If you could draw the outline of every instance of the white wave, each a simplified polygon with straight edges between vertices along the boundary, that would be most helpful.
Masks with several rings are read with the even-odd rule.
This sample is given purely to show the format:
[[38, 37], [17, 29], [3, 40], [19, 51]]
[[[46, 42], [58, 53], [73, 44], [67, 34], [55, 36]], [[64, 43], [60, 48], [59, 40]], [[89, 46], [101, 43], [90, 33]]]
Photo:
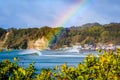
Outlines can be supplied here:
[[69, 49], [64, 52], [69, 52], [74, 53], [72, 52], [79, 53], [80, 53], [80, 50], [76, 48], [71, 48], [73, 49]]
[[41, 55], [44, 57], [86, 57], [86, 55]]
[[43, 54], [38, 50], [34, 49], [26, 49], [28, 50], [24, 50], [21, 52], [17, 54], [23, 55], [32, 54], [36, 54], [40, 56]]
[[[89, 55], [87, 54], [79, 54], [75, 55], [71, 54], [73, 55], [67, 54], [67, 55], [65, 54], [61, 55], [63, 54], [59, 55], [55, 55], [51, 54], [53, 55], [42, 55], [40, 56], [47, 57], [87, 57]], [[99, 57], [97, 54], [94, 56]], [[92, 56], [91, 55], [91, 57], [92, 57]]]

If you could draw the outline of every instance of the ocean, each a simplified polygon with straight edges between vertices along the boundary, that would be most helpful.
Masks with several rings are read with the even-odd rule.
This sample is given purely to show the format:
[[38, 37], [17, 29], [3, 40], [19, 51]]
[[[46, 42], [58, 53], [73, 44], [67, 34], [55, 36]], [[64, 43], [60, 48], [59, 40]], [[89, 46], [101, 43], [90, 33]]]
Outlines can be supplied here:
[[80, 62], [83, 63], [86, 56], [90, 53], [92, 53], [96, 55], [99, 54], [95, 51], [83, 51], [79, 53], [75, 52], [71, 52], [59, 51], [52, 51], [48, 50], [50, 51], [46, 50], [40, 51], [32, 49], [27, 49], [29, 50], [17, 50], [9, 51], [9, 52], [4, 50], [4, 51], [0, 53], [0, 61], [4, 60], [5, 59], [9, 59], [10, 61], [14, 61], [14, 57], [17, 57], [18, 59], [18, 64], [23, 67], [25, 68], [29, 66], [29, 64], [35, 62], [34, 67], [35, 65], [35, 67], [38, 71], [38, 73], [42, 70], [40, 69], [47, 68], [45, 69], [50, 68], [55, 68], [56, 64], [58, 66], [60, 66], [65, 63], [67, 63], [68, 66], [77, 66]]

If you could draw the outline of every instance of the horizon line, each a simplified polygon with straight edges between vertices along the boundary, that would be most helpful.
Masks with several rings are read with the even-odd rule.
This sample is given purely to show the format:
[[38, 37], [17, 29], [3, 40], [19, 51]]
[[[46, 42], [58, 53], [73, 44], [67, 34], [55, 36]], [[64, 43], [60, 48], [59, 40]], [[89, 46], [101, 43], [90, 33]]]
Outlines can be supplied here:
[[1, 24], [0, 28], [7, 29], [13, 28], [17, 29], [21, 29], [32, 28], [40, 28], [45, 27], [56, 28], [61, 27], [65, 28], [78, 27], [82, 27], [87, 24], [96, 24], [94, 23], [99, 24], [102, 26], [102, 25], [113, 24], [120, 24], [120, 22], [113, 22], [105, 23], [93, 22], [89, 22], [91, 23], [86, 23], [79, 25], [74, 25], [67, 27], [69, 26], [64, 27], [66, 26], [47, 26], [49, 25], [40, 26], [28, 27], [30, 26], [19, 27], [21, 26], [17, 27], [19, 26], [11, 27], [8, 26], [6, 27], [7, 26], [1, 27], [2, 26]]

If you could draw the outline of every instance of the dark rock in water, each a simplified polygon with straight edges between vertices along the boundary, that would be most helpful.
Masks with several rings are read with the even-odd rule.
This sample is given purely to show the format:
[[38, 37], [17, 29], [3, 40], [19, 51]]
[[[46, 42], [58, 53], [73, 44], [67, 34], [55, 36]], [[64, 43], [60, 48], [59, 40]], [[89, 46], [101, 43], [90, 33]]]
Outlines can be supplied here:
[[31, 54], [27, 54], [30, 55], [40, 55], [37, 53], [33, 53]]

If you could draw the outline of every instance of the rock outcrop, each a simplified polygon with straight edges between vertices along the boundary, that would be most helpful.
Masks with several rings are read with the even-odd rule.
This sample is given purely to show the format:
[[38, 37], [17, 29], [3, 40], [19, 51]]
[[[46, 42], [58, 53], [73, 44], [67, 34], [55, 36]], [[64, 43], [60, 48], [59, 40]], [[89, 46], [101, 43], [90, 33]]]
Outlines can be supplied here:
[[40, 38], [36, 40], [28, 41], [28, 49], [32, 48], [35, 49], [40, 50], [47, 49], [49, 44], [49, 42], [45, 37], [41, 37], [43, 38]]
[[4, 45], [7, 40], [10, 33], [8, 31], [5, 36], [4, 40], [0, 40], [0, 48], [3, 48]]

